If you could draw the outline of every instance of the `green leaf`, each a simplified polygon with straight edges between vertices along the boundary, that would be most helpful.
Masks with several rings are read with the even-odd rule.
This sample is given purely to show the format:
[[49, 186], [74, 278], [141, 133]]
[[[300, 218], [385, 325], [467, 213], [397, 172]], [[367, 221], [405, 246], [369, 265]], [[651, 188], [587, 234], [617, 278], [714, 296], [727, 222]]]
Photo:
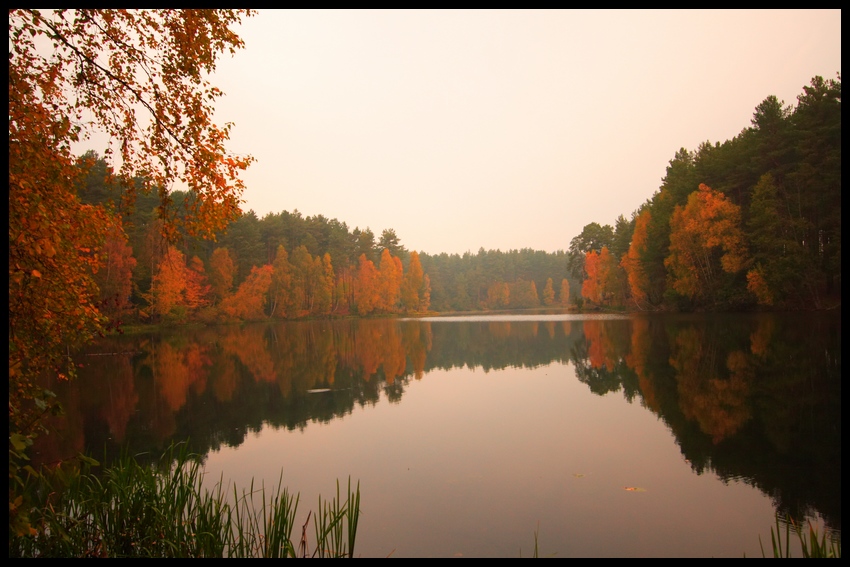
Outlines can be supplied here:
[[79, 459], [84, 462], [92, 466], [99, 466], [100, 464], [98, 461], [92, 458], [82, 454], [79, 454]]
[[18, 433], [14, 433], [10, 435], [10, 442], [16, 451], [22, 451], [26, 449], [31, 443], [30, 439]]

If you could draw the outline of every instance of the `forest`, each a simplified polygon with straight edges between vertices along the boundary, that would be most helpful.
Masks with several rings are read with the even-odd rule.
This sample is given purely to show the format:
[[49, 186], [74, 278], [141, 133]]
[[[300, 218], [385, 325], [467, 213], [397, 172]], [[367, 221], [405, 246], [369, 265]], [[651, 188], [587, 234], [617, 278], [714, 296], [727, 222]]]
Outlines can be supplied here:
[[[659, 189], [637, 210], [617, 218], [613, 226], [593, 221], [571, 240], [567, 250], [480, 250], [462, 255], [408, 251], [393, 228], [383, 229], [379, 237], [369, 228], [350, 228], [341, 220], [284, 211], [259, 218], [252, 210], [242, 213], [208, 240], [179, 229], [173, 241], [164, 240], [157, 193], [140, 194], [130, 209], [105, 160], [92, 151], [79, 158], [80, 167], [87, 164], [77, 192], [81, 202], [108, 210], [115, 220], [99, 254], [106, 266], [96, 272], [100, 310], [114, 321], [182, 323], [329, 316], [561, 307], [589, 309], [702, 311], [706, 310], [817, 309], [840, 305], [841, 76], [834, 80], [813, 77], [792, 109], [771, 95], [756, 107], [751, 124], [725, 143], [703, 142], [694, 152], [681, 148], [670, 161]], [[191, 192], [174, 191], [170, 196], [173, 214], [187, 216], [195, 209]]]

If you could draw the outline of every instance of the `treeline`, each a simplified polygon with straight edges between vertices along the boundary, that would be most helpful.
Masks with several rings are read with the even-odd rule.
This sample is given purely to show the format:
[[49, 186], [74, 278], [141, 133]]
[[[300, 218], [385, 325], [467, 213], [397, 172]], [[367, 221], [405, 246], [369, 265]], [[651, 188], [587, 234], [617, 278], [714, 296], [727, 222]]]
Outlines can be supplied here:
[[[260, 219], [251, 211], [242, 215], [212, 242], [182, 232], [176, 240], [164, 239], [159, 211], [140, 200], [125, 215], [124, 230], [112, 230], [100, 254], [105, 266], [94, 275], [100, 291], [99, 308], [111, 321], [132, 320], [181, 323], [194, 320], [207, 323], [270, 318], [290, 319], [317, 316], [428, 311], [430, 302], [430, 284], [416, 252], [409, 253], [397, 245], [397, 238], [391, 230], [385, 231], [379, 244], [369, 230], [349, 232], [344, 223], [283, 212]], [[96, 201], [106, 198], [109, 188], [102, 185], [102, 174], [91, 174], [81, 194]], [[174, 192], [175, 211], [191, 211], [188, 193]], [[99, 168], [107, 167], [95, 155]], [[401, 253], [408, 265], [402, 266]]]
[[621, 215], [615, 228], [591, 223], [569, 244], [570, 269], [582, 278], [581, 299], [598, 305], [623, 305], [640, 309], [676, 309], [680, 310], [749, 309], [765, 306], [786, 309], [823, 308], [841, 304], [841, 75], [835, 81], [816, 77], [803, 90], [794, 109], [770, 95], [756, 107], [750, 126], [724, 144], [705, 142], [694, 152], [681, 148], [670, 162], [660, 189], [626, 220]]
[[83, 202], [108, 205], [115, 225], [102, 249], [96, 252], [106, 265], [94, 275], [100, 291], [99, 308], [111, 321], [210, 322], [272, 318], [290, 319], [307, 317], [491, 309], [507, 309], [567, 305], [578, 283], [569, 284], [564, 251], [549, 253], [527, 249], [505, 252], [480, 250], [477, 255], [430, 255], [406, 250], [393, 229], [384, 229], [377, 240], [370, 228], [350, 230], [346, 223], [320, 215], [304, 217], [296, 210], [259, 217], [250, 209], [209, 242], [179, 228], [177, 239], [164, 239], [162, 214], [172, 214], [171, 222], [181, 228], [182, 220], [198, 213], [189, 193], [173, 191], [167, 212], [158, 206], [160, 196], [138, 194], [134, 203], [127, 203], [117, 186], [110, 183], [109, 166], [94, 152], [87, 153], [79, 162], [91, 165], [79, 195]]
[[613, 226], [590, 222], [570, 243], [568, 251], [484, 250], [457, 255], [408, 252], [393, 229], [384, 229], [378, 239], [370, 229], [350, 228], [340, 220], [285, 211], [260, 218], [250, 209], [209, 242], [183, 229], [170, 244], [163, 238], [163, 214], [179, 228], [182, 219], [203, 214], [188, 192], [174, 191], [163, 209], [160, 195], [139, 193], [135, 203], [128, 203], [111, 184], [107, 163], [90, 151], [80, 163], [94, 164], [78, 194], [85, 203], [110, 204], [117, 220], [100, 254], [107, 264], [97, 274], [102, 312], [112, 319], [200, 321], [387, 313], [529, 308], [543, 306], [613, 307], [647, 310], [753, 309], [763, 305], [786, 309], [819, 308], [840, 303], [841, 76], [834, 80], [813, 77], [793, 109], [771, 95], [757, 106], [750, 126], [724, 144], [705, 142], [694, 152], [681, 148], [670, 162], [659, 190], [627, 219], [621, 214]]

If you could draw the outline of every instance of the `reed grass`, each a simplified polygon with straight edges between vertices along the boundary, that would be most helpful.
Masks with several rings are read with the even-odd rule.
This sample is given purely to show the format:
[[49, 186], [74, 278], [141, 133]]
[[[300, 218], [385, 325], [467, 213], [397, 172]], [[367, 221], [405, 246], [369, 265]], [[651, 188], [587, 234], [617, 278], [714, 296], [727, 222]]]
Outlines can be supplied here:
[[[199, 557], [268, 558], [299, 557], [292, 538], [300, 496], [284, 489], [282, 475], [274, 488], [250, 486], [240, 492], [234, 485], [231, 499], [220, 481], [209, 491], [202, 487], [203, 470], [198, 456], [188, 454], [182, 445], [169, 449], [154, 466], [140, 465], [134, 458], [124, 457], [106, 471], [99, 472], [95, 461], [85, 458], [75, 467], [59, 467], [36, 478], [36, 504], [30, 512], [36, 535], [16, 536], [10, 531], [10, 557]], [[338, 480], [336, 497], [329, 501], [319, 501], [319, 510], [313, 515], [315, 527], [315, 557], [352, 557], [360, 509], [359, 481], [353, 492], [350, 478], [345, 501], [340, 498]], [[301, 556], [307, 556], [306, 522], [300, 544], [303, 548]]]
[[[771, 527], [771, 539], [773, 558], [792, 558], [790, 546], [792, 527], [800, 542], [802, 558], [841, 558], [841, 545], [840, 540], [826, 534], [818, 535], [817, 531], [809, 521], [808, 526], [808, 531], [806, 535], [801, 526], [789, 517], [785, 517], [785, 539], [783, 544], [780, 525], [780, 517], [776, 515], [776, 531]], [[763, 544], [759, 535], [759, 542], [763, 557], [767, 557]]]

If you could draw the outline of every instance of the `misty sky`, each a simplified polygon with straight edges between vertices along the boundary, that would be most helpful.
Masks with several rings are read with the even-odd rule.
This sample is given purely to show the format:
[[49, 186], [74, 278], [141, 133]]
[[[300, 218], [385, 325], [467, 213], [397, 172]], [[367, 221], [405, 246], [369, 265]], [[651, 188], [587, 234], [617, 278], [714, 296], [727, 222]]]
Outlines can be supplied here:
[[228, 149], [258, 159], [245, 174], [244, 210], [253, 209], [258, 216], [297, 209], [305, 216], [323, 215], [375, 233], [392, 227], [406, 248], [430, 254], [502, 249], [567, 250], [570, 241], [588, 223], [613, 224], [620, 213], [627, 218], [658, 189], [667, 165], [679, 148], [695, 150], [702, 141], [725, 142], [749, 125], [756, 105], [772, 94], [790, 106], [815, 74], [834, 79], [841, 68], [841, 10], [761, 11], [585, 11], [285, 11], [261, 11], [237, 28], [247, 47], [222, 59], [211, 81], [227, 94], [217, 105], [216, 121], [235, 123]]

